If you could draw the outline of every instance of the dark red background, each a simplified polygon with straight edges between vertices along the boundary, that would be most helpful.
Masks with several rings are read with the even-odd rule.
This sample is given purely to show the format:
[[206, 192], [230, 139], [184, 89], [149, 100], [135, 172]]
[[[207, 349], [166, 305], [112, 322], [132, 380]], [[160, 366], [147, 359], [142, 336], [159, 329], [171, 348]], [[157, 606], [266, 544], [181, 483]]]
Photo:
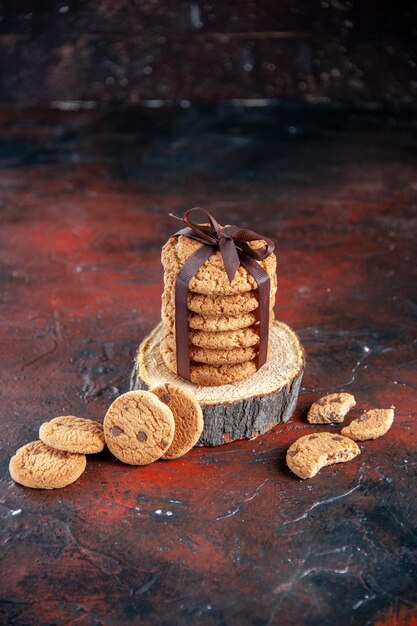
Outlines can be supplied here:
[[[202, 108], [194, 105], [187, 109], [125, 111], [104, 116], [92, 113], [3, 112], [0, 118], [1, 415], [0, 552], [1, 624], [88, 624], [111, 626], [154, 624], [333, 626], [339, 624], [410, 626], [417, 623], [415, 470], [416, 464], [415, 242], [417, 191], [417, 165], [414, 121], [403, 115], [397, 117], [349, 109], [287, 106], [245, 109], [226, 105]], [[250, 226], [276, 239], [280, 277], [276, 314], [298, 332], [307, 352], [307, 366], [298, 408], [292, 421], [257, 439], [212, 449], [197, 449], [181, 459], [140, 468], [123, 465], [106, 453], [90, 459], [85, 473], [77, 483], [59, 491], [34, 491], [15, 485], [8, 476], [8, 462], [16, 448], [35, 438], [41, 421], [68, 412], [101, 420], [112, 398], [126, 390], [136, 346], [159, 320], [162, 279], [159, 248], [175, 228], [167, 212], [179, 213], [197, 203], [208, 208], [224, 221]], [[324, 469], [314, 480], [301, 482], [284, 467], [288, 444], [313, 429], [304, 418], [310, 403], [325, 392], [347, 390], [358, 398], [352, 417], [366, 408], [396, 406], [396, 420], [387, 437], [361, 445], [362, 455], [350, 463]]]
[[[252, 626], [417, 625], [416, 456], [416, 253], [417, 156], [414, 114], [416, 91], [416, 9], [413, 3], [373, 1], [279, 2], [64, 1], [23, 0], [0, 7], [0, 104], [9, 108], [0, 110], [0, 418], [0, 623], [10, 625], [175, 625]], [[247, 225], [276, 239], [280, 280], [275, 314], [298, 332], [307, 352], [307, 366], [297, 412], [289, 423], [254, 441], [194, 451], [181, 460], [137, 468], [122, 465], [106, 453], [90, 459], [86, 472], [76, 484], [56, 492], [33, 491], [17, 486], [8, 478], [8, 461], [17, 447], [35, 438], [41, 421], [66, 412], [101, 419], [113, 398], [127, 389], [136, 346], [159, 319], [162, 277], [160, 247], [176, 227], [167, 216], [198, 204], [209, 208], [221, 221]], [[349, 390], [358, 398], [352, 417], [368, 407], [396, 405], [396, 423], [385, 438], [361, 445], [362, 455], [349, 464], [324, 469], [314, 480], [301, 482], [285, 468], [285, 452], [290, 443], [313, 428], [304, 419], [310, 403], [325, 392]]]

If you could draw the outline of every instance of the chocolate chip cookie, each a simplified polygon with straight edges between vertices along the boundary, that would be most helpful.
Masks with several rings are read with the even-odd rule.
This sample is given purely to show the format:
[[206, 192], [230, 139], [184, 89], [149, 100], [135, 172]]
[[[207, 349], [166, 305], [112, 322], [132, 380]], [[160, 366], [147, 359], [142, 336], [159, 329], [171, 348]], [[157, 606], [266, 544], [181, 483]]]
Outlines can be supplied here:
[[147, 391], [132, 391], [119, 396], [110, 406], [105, 416], [103, 425], [106, 443], [110, 451], [122, 462], [133, 465], [143, 465], [148, 464], [162, 457], [167, 451], [172, 443], [175, 431], [175, 424], [172, 412], [167, 405], [160, 401], [157, 396]]
[[347, 426], [342, 429], [341, 434], [354, 440], [361, 441], [378, 438], [386, 434], [392, 425], [394, 418], [394, 407], [387, 409], [371, 409], [358, 418], [354, 420]]
[[338, 423], [343, 422], [346, 415], [356, 403], [354, 396], [348, 393], [342, 392], [340, 393], [332, 393], [322, 397], [311, 405], [307, 416], [308, 422], [315, 424]]
[[302, 479], [311, 478], [316, 475], [322, 467], [333, 464], [348, 461], [360, 454], [360, 450], [356, 443], [351, 439], [347, 437], [327, 432], [320, 432], [307, 435], [301, 437], [292, 444], [287, 451], [286, 460], [288, 466], [292, 472]]
[[10, 461], [9, 467], [10, 475], [15, 482], [27, 487], [42, 489], [53, 489], [65, 487], [78, 479], [84, 471], [86, 466], [86, 458], [84, 454], [78, 454], [57, 450], [50, 447], [39, 440], [27, 444], [18, 449]]

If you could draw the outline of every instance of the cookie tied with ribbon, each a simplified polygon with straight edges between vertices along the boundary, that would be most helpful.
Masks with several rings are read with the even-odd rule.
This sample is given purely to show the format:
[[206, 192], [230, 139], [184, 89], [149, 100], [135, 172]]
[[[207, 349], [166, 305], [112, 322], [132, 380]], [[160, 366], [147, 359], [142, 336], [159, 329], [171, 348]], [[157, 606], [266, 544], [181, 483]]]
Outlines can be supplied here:
[[[183, 222], [186, 226], [174, 234], [173, 238], [185, 237], [200, 244], [183, 263], [175, 277], [175, 338], [176, 370], [178, 375], [189, 380], [191, 368], [188, 314], [188, 300], [190, 284], [202, 266], [214, 255], [219, 252], [230, 287], [234, 284], [239, 267], [245, 269], [248, 276], [243, 292], [255, 288], [259, 305], [256, 310], [257, 323], [256, 327], [259, 333], [259, 341], [255, 364], [258, 370], [267, 360], [270, 318], [271, 273], [275, 274], [274, 244], [272, 240], [251, 230], [232, 225], [222, 227], [208, 211], [200, 208], [194, 208], [185, 212], [183, 219], [171, 214], [171, 216]], [[203, 224], [197, 223], [192, 220], [196, 212], [203, 213], [207, 222]], [[274, 259], [270, 273], [263, 268], [271, 255]], [[208, 355], [202, 363], [216, 363], [207, 350]], [[231, 292], [239, 294], [239, 290]], [[223, 293], [230, 293], [225, 289]], [[234, 351], [234, 355], [239, 353]]]

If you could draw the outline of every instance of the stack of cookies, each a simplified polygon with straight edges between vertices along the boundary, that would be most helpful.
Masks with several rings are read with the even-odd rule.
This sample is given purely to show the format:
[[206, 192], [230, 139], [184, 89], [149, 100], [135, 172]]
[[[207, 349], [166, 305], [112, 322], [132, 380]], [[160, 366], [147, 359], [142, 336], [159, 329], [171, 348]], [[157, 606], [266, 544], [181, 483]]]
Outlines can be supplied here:
[[[232, 383], [247, 377], [257, 371], [257, 361], [260, 338], [258, 316], [259, 302], [256, 282], [250, 273], [243, 267], [239, 267], [233, 280], [229, 282], [220, 252], [218, 251], [203, 264], [190, 281], [188, 299], [189, 354], [191, 363], [190, 378], [192, 382], [201, 385], [220, 385]], [[175, 282], [179, 271], [187, 260], [203, 244], [185, 236], [172, 236], [162, 249], [162, 262], [164, 270], [164, 291], [162, 297], [162, 320], [164, 333], [161, 345], [161, 355], [166, 365], [172, 372], [177, 373], [175, 331]], [[274, 319], [273, 309], [277, 286], [275, 254], [271, 254], [265, 260], [258, 262], [270, 277], [270, 321]], [[262, 248], [266, 242], [261, 240], [249, 243], [255, 249]]]

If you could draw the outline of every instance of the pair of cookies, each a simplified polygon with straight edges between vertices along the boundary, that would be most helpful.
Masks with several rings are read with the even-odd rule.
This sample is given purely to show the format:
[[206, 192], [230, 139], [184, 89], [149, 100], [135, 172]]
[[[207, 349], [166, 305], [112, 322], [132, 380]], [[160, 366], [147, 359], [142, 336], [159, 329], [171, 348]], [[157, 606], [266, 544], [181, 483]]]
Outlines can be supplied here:
[[177, 386], [165, 383], [149, 391], [134, 391], [128, 392], [117, 398], [109, 408], [104, 419], [104, 435], [109, 450], [122, 462], [133, 465], [145, 465], [160, 459], [173, 459], [183, 456], [196, 444], [202, 432], [204, 424], [202, 410], [197, 400], [190, 394]]
[[[384, 435], [392, 425], [394, 417], [394, 406], [389, 409], [371, 409], [342, 429], [340, 434], [328, 432], [321, 432], [305, 435], [296, 440], [287, 451], [286, 459], [288, 467], [300, 478], [304, 479], [314, 477], [322, 467], [351, 460], [361, 453], [356, 441], [375, 439]], [[341, 423], [351, 408], [356, 405], [354, 395], [346, 393], [327, 394], [311, 405], [308, 415], [308, 422], [315, 424]]]
[[[201, 267], [190, 281], [187, 304], [191, 369], [190, 376], [192, 382], [201, 385], [219, 385], [231, 383], [251, 375], [257, 370], [257, 359], [260, 341], [258, 315], [259, 304], [256, 281], [244, 267], [239, 267], [233, 280], [229, 282], [220, 252], [216, 252]], [[162, 262], [164, 269], [164, 290], [162, 298], [162, 318], [164, 334], [161, 344], [161, 355], [168, 368], [176, 374], [175, 309], [175, 281], [178, 273], [185, 262], [203, 244], [181, 235], [169, 239], [162, 249]], [[270, 321], [274, 319], [273, 309], [277, 287], [275, 254], [272, 254], [259, 263], [271, 278], [270, 296]], [[249, 243], [255, 249], [264, 245], [263, 240]]]
[[105, 446], [104, 434], [101, 424], [93, 420], [71, 416], [61, 416], [42, 424], [39, 431], [39, 440], [29, 443], [17, 450], [16, 454], [12, 458], [9, 465], [10, 476], [18, 483], [33, 488], [51, 489], [64, 487], [76, 481], [86, 469], [86, 455], [101, 452]]

